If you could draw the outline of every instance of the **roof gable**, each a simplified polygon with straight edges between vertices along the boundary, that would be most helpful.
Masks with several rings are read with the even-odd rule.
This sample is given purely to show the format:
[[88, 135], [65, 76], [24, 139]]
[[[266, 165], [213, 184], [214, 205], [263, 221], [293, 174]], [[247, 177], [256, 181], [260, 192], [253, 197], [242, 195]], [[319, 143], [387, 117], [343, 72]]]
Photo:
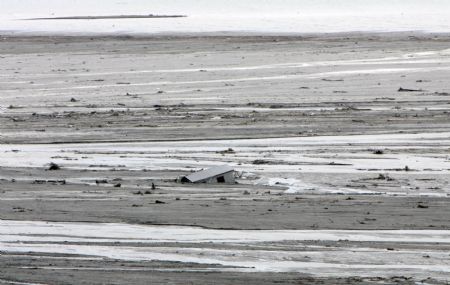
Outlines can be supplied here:
[[227, 165], [222, 165], [224, 166], [220, 166], [214, 167], [194, 173], [187, 176], [186, 177], [189, 181], [193, 182], [197, 182], [223, 174], [227, 173], [234, 170], [233, 168]]

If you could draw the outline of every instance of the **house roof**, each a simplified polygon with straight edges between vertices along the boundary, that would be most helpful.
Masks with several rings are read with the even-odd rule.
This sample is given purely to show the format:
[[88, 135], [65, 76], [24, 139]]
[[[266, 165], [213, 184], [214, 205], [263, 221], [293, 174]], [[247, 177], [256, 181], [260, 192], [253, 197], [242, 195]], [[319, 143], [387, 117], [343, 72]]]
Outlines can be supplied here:
[[233, 168], [227, 165], [222, 165], [224, 166], [220, 166], [214, 167], [194, 173], [187, 176], [186, 177], [189, 181], [194, 182], [199, 182], [206, 179], [230, 172], [235, 170]]

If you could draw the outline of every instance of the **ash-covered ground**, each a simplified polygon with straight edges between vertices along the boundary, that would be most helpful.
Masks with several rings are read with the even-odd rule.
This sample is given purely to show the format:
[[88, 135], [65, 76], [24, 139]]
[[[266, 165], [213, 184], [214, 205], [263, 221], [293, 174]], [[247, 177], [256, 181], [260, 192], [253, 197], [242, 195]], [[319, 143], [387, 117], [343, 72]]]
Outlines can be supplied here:
[[[267, 37], [2, 37], [0, 43], [0, 249], [0, 283], [13, 284], [275, 284], [446, 284], [450, 279], [450, 85], [450, 36], [435, 34], [392, 33], [388, 34], [352, 34]], [[223, 164], [234, 166], [237, 177], [236, 185], [180, 184], [174, 179], [197, 170]], [[59, 165], [59, 170], [49, 170], [50, 162]]]

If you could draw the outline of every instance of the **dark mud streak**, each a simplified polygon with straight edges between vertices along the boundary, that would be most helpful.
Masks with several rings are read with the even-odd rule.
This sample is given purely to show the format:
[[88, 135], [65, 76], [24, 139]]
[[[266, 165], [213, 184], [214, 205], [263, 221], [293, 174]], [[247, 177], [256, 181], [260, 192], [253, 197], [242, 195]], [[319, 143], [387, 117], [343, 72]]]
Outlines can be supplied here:
[[38, 18], [33, 18], [25, 19], [23, 20], [28, 20], [32, 21], [37, 20], [92, 20], [113, 19], [142, 19], [175, 18], [179, 18], [188, 17], [185, 15], [155, 15], [149, 14], [151, 15], [121, 15], [99, 16], [78, 16], [60, 17]]

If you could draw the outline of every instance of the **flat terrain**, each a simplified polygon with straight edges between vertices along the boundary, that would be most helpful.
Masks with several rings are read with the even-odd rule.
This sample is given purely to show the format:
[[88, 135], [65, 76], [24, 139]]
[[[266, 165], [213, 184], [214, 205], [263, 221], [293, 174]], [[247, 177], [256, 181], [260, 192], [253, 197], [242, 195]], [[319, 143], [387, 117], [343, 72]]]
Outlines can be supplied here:
[[[293, 37], [1, 37], [0, 47], [0, 284], [275, 284], [446, 284], [450, 279], [450, 120], [450, 37], [446, 35], [405, 34], [348, 34]], [[238, 183], [233, 185], [193, 185], [176, 183], [176, 178], [200, 169], [223, 164], [235, 166]], [[51, 162], [59, 166], [60, 170], [48, 170]]]

